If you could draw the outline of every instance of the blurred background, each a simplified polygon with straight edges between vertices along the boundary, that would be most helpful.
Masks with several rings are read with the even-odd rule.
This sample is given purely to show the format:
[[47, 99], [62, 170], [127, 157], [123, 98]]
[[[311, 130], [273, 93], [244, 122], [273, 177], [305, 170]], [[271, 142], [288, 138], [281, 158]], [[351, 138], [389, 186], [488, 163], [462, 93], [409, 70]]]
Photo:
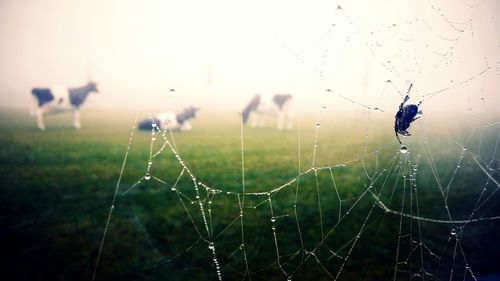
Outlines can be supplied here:
[[[2, 248], [0, 270], [7, 280], [213, 280], [231, 280], [500, 280], [500, 223], [499, 96], [500, 82], [500, 1], [488, 0], [400, 1], [302, 1], [86, 0], [0, 0], [0, 244]], [[99, 93], [90, 95], [81, 108], [82, 129], [72, 129], [70, 113], [46, 116], [46, 131], [37, 131], [35, 119], [28, 114], [32, 87], [82, 86], [90, 80], [98, 83]], [[263, 128], [242, 127], [239, 114], [256, 93], [291, 93], [295, 112], [292, 130], [276, 130], [276, 116], [266, 116]], [[136, 131], [137, 122], [163, 111], [178, 112], [191, 105], [201, 108], [188, 131]], [[394, 131], [394, 116], [411, 84], [409, 104], [419, 104], [424, 116], [410, 125], [410, 137], [401, 138], [408, 150], [402, 152]]]
[[[161, 107], [168, 102], [168, 90], [175, 89], [178, 94], [175, 100], [179, 107], [187, 103], [228, 107], [242, 107], [256, 92], [292, 92], [302, 105], [309, 106], [319, 93], [329, 89], [365, 103], [379, 103], [380, 107], [392, 110], [400, 101], [393, 88], [380, 99], [384, 84], [390, 79], [398, 90], [404, 92], [410, 82], [414, 84], [413, 94], [418, 97], [459, 83], [489, 68], [488, 72], [468, 87], [458, 87], [441, 101], [461, 110], [467, 98], [456, 98], [477, 87], [493, 104], [498, 104], [499, 19], [497, 14], [499, 2], [493, 1], [470, 3], [453, 0], [436, 3], [432, 1], [377, 2], [363, 1], [319, 1], [313, 4], [297, 1], [234, 1], [218, 0], [206, 2], [194, 1], [59, 1], [55, 0], [33, 1], [5, 1], [0, 2], [0, 60], [0, 104], [10, 106], [24, 106], [29, 100], [29, 90], [36, 86], [58, 85], [79, 86], [89, 80], [97, 81], [103, 94], [88, 101], [93, 107], [134, 107], [138, 104]], [[333, 98], [328, 101], [333, 109], [343, 108], [344, 104]], [[430, 102], [426, 108], [441, 107]], [[340, 4], [346, 9], [337, 9]]]

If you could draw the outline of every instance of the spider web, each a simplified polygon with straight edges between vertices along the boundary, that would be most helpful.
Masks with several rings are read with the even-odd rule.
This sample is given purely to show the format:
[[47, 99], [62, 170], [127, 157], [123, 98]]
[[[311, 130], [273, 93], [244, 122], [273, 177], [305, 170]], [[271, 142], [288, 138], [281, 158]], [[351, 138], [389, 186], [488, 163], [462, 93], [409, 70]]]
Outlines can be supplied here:
[[[134, 278], [138, 279], [301, 280], [316, 278], [323, 280], [481, 280], [481, 276], [492, 273], [500, 260], [498, 253], [499, 187], [499, 157], [500, 125], [496, 113], [499, 70], [497, 15], [493, 1], [476, 2], [454, 1], [458, 9], [445, 11], [436, 3], [426, 3], [418, 16], [411, 11], [374, 23], [363, 24], [362, 14], [353, 6], [333, 5], [331, 18], [319, 37], [300, 46], [290, 46], [285, 38], [274, 37], [275, 42], [315, 80], [315, 94], [307, 97], [314, 111], [299, 110], [295, 129], [290, 132], [264, 131], [270, 136], [263, 142], [255, 141], [261, 133], [243, 126], [238, 120], [228, 123], [226, 131], [210, 127], [218, 138], [207, 141], [207, 150], [230, 145], [239, 155], [221, 156], [220, 152], [199, 156], [189, 152], [192, 146], [188, 137], [153, 124], [151, 134], [137, 134], [133, 125], [107, 218], [92, 279]], [[411, 83], [410, 103], [422, 102], [424, 116], [410, 125], [411, 137], [401, 137], [406, 149], [400, 148], [393, 131], [394, 115]], [[365, 74], [361, 81], [366, 87], [352, 89], [345, 81], [360, 69], [339, 69], [335, 66], [360, 57], [356, 49], [363, 50], [367, 69], [374, 68], [376, 74]], [[129, 153], [134, 149], [143, 151], [144, 167], [129, 167]], [[266, 150], [264, 143], [275, 141], [288, 148], [278, 151]], [[137, 241], [120, 241], [121, 234], [132, 232]], [[142, 138], [147, 138], [150, 145], [137, 147], [133, 144]], [[139, 249], [132, 252], [113, 253], [114, 248]], [[226, 135], [237, 136], [238, 143], [223, 140]], [[117, 222], [127, 220], [129, 228], [119, 228]], [[210, 166], [218, 164], [225, 168], [213, 170]], [[483, 13], [491, 14], [490, 18], [480, 17]], [[496, 58], [488, 50], [496, 50]]]

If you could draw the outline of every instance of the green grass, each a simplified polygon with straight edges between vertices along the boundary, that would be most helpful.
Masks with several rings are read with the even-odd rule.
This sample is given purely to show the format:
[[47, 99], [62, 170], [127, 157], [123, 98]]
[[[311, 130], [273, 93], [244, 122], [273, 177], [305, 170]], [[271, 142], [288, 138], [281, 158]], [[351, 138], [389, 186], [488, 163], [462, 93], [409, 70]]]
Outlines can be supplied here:
[[[10, 277], [5, 280], [91, 280], [99, 247], [131, 131], [133, 137], [97, 272], [97, 280], [216, 280], [212, 253], [208, 247], [208, 240], [215, 241], [217, 257], [225, 280], [241, 280], [246, 267], [244, 257], [246, 253], [252, 280], [283, 280], [287, 278], [277, 264], [271, 209], [275, 216], [276, 240], [283, 269], [296, 280], [331, 278], [323, 267], [335, 277], [344, 263], [339, 280], [385, 280], [393, 277], [397, 254], [399, 259], [397, 279], [409, 280], [409, 270], [417, 274], [422, 267], [421, 249], [425, 268], [436, 280], [448, 280], [453, 267], [457, 281], [463, 278], [465, 261], [460, 253], [453, 263], [454, 238], [449, 235], [451, 228], [457, 228], [468, 263], [477, 275], [491, 272], [500, 259], [497, 220], [461, 225], [437, 224], [403, 218], [400, 232], [400, 216], [386, 213], [375, 204], [369, 193], [363, 196], [372, 175], [379, 176], [373, 183], [374, 190], [391, 209], [443, 220], [448, 218], [436, 178], [445, 185], [453, 179], [447, 202], [454, 219], [467, 218], [488, 179], [466, 151], [458, 172], [454, 172], [462, 150], [455, 143], [465, 143], [472, 129], [461, 125], [446, 131], [423, 122], [412, 127], [413, 137], [407, 139], [411, 154], [401, 155], [391, 127], [392, 118], [355, 114], [339, 119], [334, 112], [323, 113], [314, 166], [334, 168], [308, 172], [291, 185], [271, 195], [271, 204], [267, 195], [245, 196], [244, 217], [245, 252], [239, 249], [242, 240], [239, 216], [242, 197], [228, 192], [242, 192], [242, 170], [240, 126], [237, 113], [202, 112], [194, 122], [192, 131], [174, 133], [175, 144], [181, 157], [199, 182], [224, 192], [213, 194], [199, 187], [210, 235], [206, 231], [192, 180], [186, 172], [179, 180], [176, 193], [170, 189], [182, 169], [169, 147], [152, 160], [151, 174], [165, 182], [143, 180], [125, 195], [122, 194], [146, 174], [152, 133], [132, 131], [136, 110], [84, 110], [81, 130], [71, 130], [71, 115], [48, 116], [46, 132], [37, 131], [26, 110], [1, 109], [0, 116], [1, 233], [3, 274]], [[271, 128], [244, 128], [245, 192], [267, 192], [287, 182], [312, 166], [316, 134], [314, 114], [302, 114], [300, 127], [290, 131], [278, 131]], [[469, 150], [486, 162], [498, 158], [495, 148], [498, 127], [492, 126], [483, 130], [481, 139], [475, 134], [468, 142]], [[485, 202], [474, 217], [498, 216], [498, 193], [490, 180], [481, 202]], [[408, 160], [418, 164], [417, 188], [410, 191], [408, 178], [404, 179], [396, 168], [405, 166]], [[326, 237], [315, 253], [317, 260], [306, 253], [314, 248]], [[153, 153], [164, 143], [159, 135], [153, 147]], [[497, 162], [492, 162], [492, 176], [498, 179]], [[428, 247], [411, 251], [416, 241]], [[347, 258], [347, 262], [331, 254], [330, 249]], [[332, 180], [332, 173], [341, 199], [340, 204]], [[360, 237], [350, 249], [361, 228]], [[437, 260], [429, 251], [441, 257]]]

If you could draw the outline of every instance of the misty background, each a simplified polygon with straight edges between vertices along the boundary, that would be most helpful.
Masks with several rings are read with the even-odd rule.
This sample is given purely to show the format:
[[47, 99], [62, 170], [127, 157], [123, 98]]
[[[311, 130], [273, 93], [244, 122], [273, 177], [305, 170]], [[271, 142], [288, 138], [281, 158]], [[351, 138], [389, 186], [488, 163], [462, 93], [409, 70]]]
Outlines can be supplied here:
[[[498, 279], [500, 239], [499, 209], [500, 141], [500, 0], [382, 0], [378, 1], [220, 0], [0, 0], [0, 207], [0, 245], [4, 246], [3, 271], [4, 280], [95, 280], [165, 280], [214, 280], [219, 262], [225, 279], [281, 280], [293, 275], [293, 280], [427, 279], [440, 280], [487, 280], [489, 274]], [[82, 107], [82, 130], [71, 130], [71, 113], [47, 117], [47, 130], [40, 132], [29, 112], [31, 87], [83, 86], [89, 79], [98, 83], [99, 93], [90, 95]], [[256, 93], [288, 92], [294, 96], [296, 112], [292, 131], [275, 130], [276, 118], [269, 116], [266, 128], [242, 127], [238, 113]], [[188, 132], [136, 132], [135, 125], [155, 113], [171, 109], [177, 112], [190, 105], [202, 108]], [[411, 83], [410, 103], [421, 103], [424, 116], [411, 124], [411, 137], [396, 139], [394, 115]], [[210, 247], [210, 242], [217, 244], [217, 257]], [[471, 221], [451, 223], [451, 219]]]
[[[380, 107], [392, 115], [401, 101], [399, 91], [403, 93], [412, 82], [412, 101], [424, 100], [425, 112], [455, 110], [462, 112], [469, 108], [481, 108], [482, 113], [497, 111], [500, 68], [500, 1], [314, 1], [237, 1], [219, 0], [209, 1], [111, 0], [107, 1], [47, 0], [1, 0], [0, 8], [0, 106], [29, 106], [30, 88], [56, 85], [79, 86], [90, 80], [98, 82], [100, 93], [89, 97], [85, 108], [102, 107], [130, 107], [179, 108], [192, 104], [202, 107], [240, 109], [257, 92], [291, 92], [300, 106], [313, 109], [325, 104], [332, 109], [360, 109], [360, 104]], [[359, 104], [352, 104], [336, 94], [340, 94]], [[434, 97], [428, 94], [445, 89]], [[169, 89], [175, 89], [175, 94], [170, 98]]]

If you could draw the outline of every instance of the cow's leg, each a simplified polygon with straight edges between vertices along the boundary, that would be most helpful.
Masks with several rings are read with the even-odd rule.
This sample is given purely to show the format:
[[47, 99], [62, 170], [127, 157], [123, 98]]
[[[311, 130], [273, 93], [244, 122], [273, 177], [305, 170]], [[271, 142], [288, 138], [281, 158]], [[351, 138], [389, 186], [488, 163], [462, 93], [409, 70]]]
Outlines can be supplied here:
[[282, 129], [286, 124], [286, 129], [289, 130], [293, 128], [293, 118], [294, 116], [293, 107], [290, 103], [290, 101], [287, 101], [283, 106], [280, 113], [280, 118], [282, 115]]
[[262, 128], [263, 127], [265, 126], [265, 113], [263, 112], [259, 112], [258, 127]]
[[287, 123], [286, 128], [287, 130], [291, 130], [293, 127], [293, 118], [289, 117], [287, 119]]
[[79, 109], [74, 109], [73, 112], [73, 127], [76, 129], [80, 129], [81, 127], [80, 118], [80, 114]]
[[286, 114], [287, 123], [286, 128], [289, 130], [293, 128], [294, 111], [293, 110], [292, 106], [287, 106], [286, 111], [287, 111]]
[[252, 120], [252, 128], [256, 128], [259, 123], [260, 116], [260, 112], [256, 112], [258, 111], [254, 112]]
[[186, 121], [180, 126], [180, 130], [183, 131], [187, 131], [192, 129], [192, 127], [188, 121]]
[[43, 130], [45, 130], [45, 126], [43, 118], [44, 112], [44, 108], [42, 107], [38, 107], [36, 110], [37, 125], [38, 129]]
[[31, 95], [32, 100], [31, 102], [30, 111], [30, 115], [32, 116], [36, 116], [38, 107], [39, 107], [38, 104], [38, 99], [33, 95]]
[[259, 127], [262, 128], [265, 126], [265, 118], [260, 118]]
[[278, 121], [277, 128], [278, 130], [282, 130], [284, 128], [285, 114], [284, 110], [282, 109], [280, 109], [278, 113]]

